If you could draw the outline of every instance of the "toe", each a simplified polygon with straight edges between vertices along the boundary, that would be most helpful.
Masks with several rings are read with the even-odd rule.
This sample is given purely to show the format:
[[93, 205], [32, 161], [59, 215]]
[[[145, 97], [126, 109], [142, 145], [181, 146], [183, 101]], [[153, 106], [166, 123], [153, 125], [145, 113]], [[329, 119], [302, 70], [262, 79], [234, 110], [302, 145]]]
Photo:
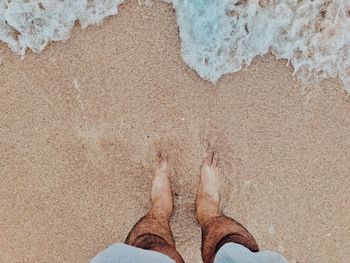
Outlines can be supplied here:
[[203, 165], [209, 165], [208, 160], [208, 158], [209, 154], [207, 153], [206, 152], [203, 156], [202, 166]]
[[205, 165], [212, 166], [216, 167], [218, 162], [218, 157], [215, 151], [216, 150], [210, 150], [212, 151], [207, 151], [204, 155], [203, 159], [203, 163], [201, 164]]
[[168, 154], [164, 151], [159, 151], [156, 156], [156, 160], [155, 175], [158, 175], [165, 174], [169, 176], [170, 176], [169, 171]]
[[213, 156], [211, 151], [209, 151], [205, 153], [203, 159], [203, 165], [206, 165], [211, 166], [212, 162], [212, 158]]
[[167, 163], [168, 161], [168, 156], [167, 152], [160, 150], [162, 151], [158, 151], [156, 155], [156, 163], [159, 164]]
[[212, 162], [212, 166], [215, 167], [217, 167], [218, 166], [219, 158], [217, 153], [215, 152], [213, 152]]
[[168, 156], [167, 152], [163, 151], [161, 151], [160, 156], [161, 163], [162, 162], [167, 162], [168, 160]]
[[166, 151], [162, 151], [162, 150], [158, 152], [157, 155], [157, 161], [158, 163], [167, 162], [168, 160], [168, 155]]

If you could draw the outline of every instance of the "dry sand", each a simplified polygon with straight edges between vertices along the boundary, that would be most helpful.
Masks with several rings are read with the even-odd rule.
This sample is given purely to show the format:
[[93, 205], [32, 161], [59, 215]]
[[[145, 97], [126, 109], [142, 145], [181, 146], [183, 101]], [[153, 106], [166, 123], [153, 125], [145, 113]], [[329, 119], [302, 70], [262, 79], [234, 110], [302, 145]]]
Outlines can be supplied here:
[[200, 231], [193, 216], [195, 195], [201, 158], [205, 143], [212, 142], [221, 158], [220, 168], [223, 181], [223, 209], [227, 215], [233, 216], [248, 228], [256, 238], [261, 248], [279, 250], [291, 262], [348, 263], [350, 256], [350, 205], [349, 200], [350, 178], [350, 102], [338, 81], [326, 81], [309, 93], [292, 75], [292, 69], [271, 56], [257, 59], [247, 70], [225, 76], [215, 86], [203, 81], [182, 61], [175, 15], [171, 7], [164, 3], [154, 3], [152, 7], [139, 6], [135, 0], [125, 5], [119, 15], [108, 19], [101, 26], [92, 26], [85, 30], [76, 27], [67, 43], [52, 43], [41, 55], [28, 53], [23, 62], [5, 46], [1, 44], [0, 55], [5, 60], [0, 69], [0, 177], [0, 262], [86, 262], [111, 243], [123, 241], [132, 226], [149, 209], [150, 177], [157, 148], [166, 150], [170, 156], [176, 191], [176, 212], [171, 222], [178, 248], [187, 262], [200, 262]]

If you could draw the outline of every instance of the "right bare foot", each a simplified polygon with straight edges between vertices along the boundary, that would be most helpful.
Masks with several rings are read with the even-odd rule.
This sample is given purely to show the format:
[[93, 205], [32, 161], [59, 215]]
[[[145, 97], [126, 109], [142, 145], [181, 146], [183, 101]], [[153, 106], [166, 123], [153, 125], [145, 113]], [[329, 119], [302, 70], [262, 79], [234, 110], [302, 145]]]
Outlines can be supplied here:
[[210, 152], [205, 157], [201, 169], [199, 190], [198, 188], [196, 203], [196, 217], [201, 227], [202, 237], [202, 257], [204, 263], [213, 263], [217, 252], [224, 244], [231, 242], [240, 244], [248, 248], [252, 251], [258, 251], [258, 247], [252, 235], [240, 224], [233, 219], [226, 217], [219, 209], [219, 204], [220, 200], [219, 191], [220, 185], [218, 173], [218, 155], [214, 152]]
[[220, 199], [219, 194], [219, 189], [220, 185], [218, 173], [218, 158], [217, 154], [213, 151], [206, 154], [203, 160], [200, 175], [200, 183], [197, 194], [196, 203], [196, 213], [197, 219], [200, 223], [204, 220], [208, 219], [212, 217], [222, 215], [219, 211], [219, 203]]

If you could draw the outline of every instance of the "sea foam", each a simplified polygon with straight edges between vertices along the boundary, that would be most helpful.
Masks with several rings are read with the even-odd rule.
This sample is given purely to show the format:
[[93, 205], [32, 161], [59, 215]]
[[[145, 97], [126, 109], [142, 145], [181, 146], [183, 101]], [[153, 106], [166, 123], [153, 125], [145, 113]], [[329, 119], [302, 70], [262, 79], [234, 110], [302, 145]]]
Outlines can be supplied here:
[[23, 56], [27, 48], [40, 53], [47, 45], [49, 41], [53, 41], [66, 40], [74, 24], [78, 21], [82, 27], [101, 22], [106, 17], [117, 14], [118, 11], [117, 6], [125, 0], [0, 0], [0, 40], [6, 43], [15, 52]]
[[[171, 3], [176, 10], [182, 45], [182, 56], [185, 62], [203, 78], [215, 83], [222, 75], [232, 72], [236, 72], [249, 65], [256, 56], [271, 52], [278, 58], [286, 59], [294, 66], [294, 74], [300, 79], [307, 83], [315, 83], [324, 79], [338, 77], [343, 83], [346, 89], [350, 92], [350, 0], [171, 0], [163, 0]], [[118, 6], [125, 0], [0, 0], [0, 40], [6, 43], [15, 52], [23, 56], [27, 48], [37, 52], [41, 52], [49, 42], [67, 39], [70, 31], [77, 21], [82, 27], [101, 22], [105, 17], [117, 14]]]
[[270, 51], [278, 58], [286, 59], [294, 66], [294, 72], [298, 78], [308, 83], [314, 83], [324, 79], [338, 77], [344, 84], [347, 90], [350, 91], [350, 0], [344, 0], [248, 0], [173, 0], [172, 4], [176, 10], [182, 45], [182, 56], [186, 63], [198, 73], [202, 78], [215, 82], [224, 74], [238, 71], [251, 64], [254, 57], [265, 54]]

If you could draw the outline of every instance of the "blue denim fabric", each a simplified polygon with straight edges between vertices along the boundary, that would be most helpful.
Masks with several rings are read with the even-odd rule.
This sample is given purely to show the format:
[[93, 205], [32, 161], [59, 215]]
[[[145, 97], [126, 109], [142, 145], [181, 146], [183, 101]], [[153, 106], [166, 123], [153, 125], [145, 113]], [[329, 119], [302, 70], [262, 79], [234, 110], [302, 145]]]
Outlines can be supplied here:
[[[175, 263], [175, 261], [163, 254], [130, 246], [125, 244], [117, 243], [107, 248], [90, 261], [90, 263]], [[262, 251], [255, 253], [252, 252], [243, 246], [233, 243], [227, 243], [219, 250], [215, 258], [214, 263], [288, 263], [286, 259], [277, 252], [269, 251]]]
[[215, 258], [214, 263], [289, 263], [283, 256], [276, 252], [272, 251], [262, 251], [254, 253], [245, 247], [241, 245], [233, 243], [228, 243], [220, 248]]

